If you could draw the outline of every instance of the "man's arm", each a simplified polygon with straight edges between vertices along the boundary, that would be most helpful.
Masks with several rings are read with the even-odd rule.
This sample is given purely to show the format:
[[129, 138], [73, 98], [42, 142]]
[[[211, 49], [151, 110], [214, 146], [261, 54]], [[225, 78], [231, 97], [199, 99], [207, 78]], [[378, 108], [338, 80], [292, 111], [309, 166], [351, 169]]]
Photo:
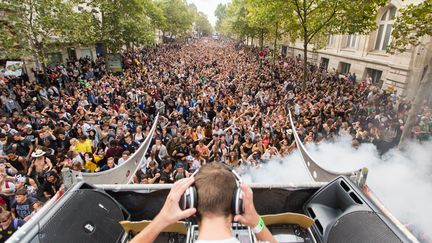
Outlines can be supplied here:
[[184, 210], [180, 210], [179, 202], [181, 197], [188, 187], [194, 183], [194, 177], [190, 177], [185, 179], [182, 179], [174, 183], [168, 195], [163, 207], [159, 213], [155, 218], [148, 226], [132, 239], [131, 243], [147, 243], [154, 242], [160, 232], [168, 226], [182, 219], [189, 217], [194, 214], [195, 214], [196, 210], [195, 208]]
[[253, 201], [253, 193], [251, 188], [245, 184], [241, 184], [241, 186], [243, 197], [244, 213], [241, 215], [237, 215], [234, 217], [234, 221], [239, 222], [245, 225], [250, 227], [251, 229], [258, 228], [259, 224], [262, 228], [259, 233], [255, 233], [257, 240], [267, 242], [277, 243], [277, 241], [272, 235], [268, 228], [264, 224], [260, 218], [254, 206]]

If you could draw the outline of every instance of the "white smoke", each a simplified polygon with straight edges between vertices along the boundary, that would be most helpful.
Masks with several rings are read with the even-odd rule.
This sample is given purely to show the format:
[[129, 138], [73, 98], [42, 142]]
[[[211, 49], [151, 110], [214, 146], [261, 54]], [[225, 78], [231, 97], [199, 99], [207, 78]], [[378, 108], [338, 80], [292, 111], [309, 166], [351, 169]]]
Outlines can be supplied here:
[[291, 183], [308, 182], [312, 182], [312, 179], [309, 175], [306, 168], [302, 163], [302, 159], [299, 152], [297, 151], [287, 157], [270, 161], [269, 163], [263, 164], [258, 168], [247, 168], [247, 171], [243, 171], [242, 175], [242, 179], [247, 183], [253, 182], [254, 183], [276, 184]]
[[[341, 137], [334, 143], [327, 142], [319, 144], [308, 144], [306, 148], [314, 160], [322, 167], [328, 170], [339, 172], [346, 172], [368, 167], [369, 171], [367, 184], [387, 208], [403, 223], [419, 227], [425, 233], [431, 234], [432, 230], [432, 188], [432, 142], [422, 144], [414, 143], [409, 143], [404, 151], [393, 149], [380, 158], [374, 144], [362, 144], [357, 150], [351, 146], [351, 137]], [[247, 182], [274, 183], [310, 182], [311, 178], [308, 174], [297, 151], [280, 161], [272, 161], [258, 169], [251, 169], [245, 178]]]

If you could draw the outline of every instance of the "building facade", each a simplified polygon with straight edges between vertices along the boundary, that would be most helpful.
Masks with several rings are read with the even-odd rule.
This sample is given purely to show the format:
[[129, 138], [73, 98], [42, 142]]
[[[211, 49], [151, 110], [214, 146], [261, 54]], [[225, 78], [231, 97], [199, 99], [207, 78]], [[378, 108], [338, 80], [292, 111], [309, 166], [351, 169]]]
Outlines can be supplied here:
[[[391, 42], [391, 33], [394, 20], [400, 9], [409, 4], [416, 4], [422, 1], [410, 0], [401, 1], [399, 0], [390, 0], [387, 5], [379, 10], [377, 17], [377, 29], [367, 35], [329, 35], [326, 48], [315, 51], [309, 51], [308, 56], [309, 60], [316, 63], [329, 70], [335, 69], [342, 74], [355, 73], [358, 80], [368, 80], [389, 91], [396, 90], [399, 95], [414, 96], [420, 82], [421, 78], [425, 71], [432, 52], [432, 42], [430, 37], [424, 37], [421, 45], [414, 47], [410, 45], [404, 53], [390, 54], [386, 52], [387, 47]], [[293, 44], [286, 44], [281, 46], [281, 52], [286, 55], [295, 56], [303, 56], [303, 42], [299, 41]]]

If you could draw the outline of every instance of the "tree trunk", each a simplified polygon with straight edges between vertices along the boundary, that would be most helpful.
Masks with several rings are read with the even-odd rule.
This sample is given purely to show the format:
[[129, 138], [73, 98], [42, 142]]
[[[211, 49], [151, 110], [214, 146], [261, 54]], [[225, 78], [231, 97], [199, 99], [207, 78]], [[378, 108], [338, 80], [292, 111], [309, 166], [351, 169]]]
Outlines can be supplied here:
[[35, 49], [36, 59], [39, 63], [44, 74], [45, 74], [46, 70], [46, 67], [45, 58], [46, 60], [43, 49], [43, 44], [39, 42], [37, 42], [35, 46]]
[[108, 56], [107, 49], [107, 43], [105, 37], [105, 14], [103, 10], [101, 10], [101, 35], [102, 45], [103, 57], [105, 64], [107, 74], [108, 72], [108, 59], [107, 54]]
[[307, 77], [308, 75], [307, 56], [307, 49], [308, 43], [307, 45], [306, 39], [304, 43], [303, 56], [304, 54], [303, 60], [304, 64], [303, 65], [303, 79], [302, 88], [304, 92], [306, 88]]
[[304, 59], [303, 57], [304, 62], [303, 79], [302, 90], [305, 91], [306, 91], [306, 85], [308, 73], [307, 66], [307, 47], [309, 42], [307, 24], [307, 13], [306, 0], [303, 0], [303, 19], [304, 37]]
[[277, 48], [278, 31], [278, 21], [276, 21], [275, 28], [275, 34], [273, 55], [273, 65], [275, 65], [276, 58], [276, 54], [278, 51], [276, 50]]
[[422, 105], [424, 101], [430, 93], [432, 86], [432, 57], [429, 61], [427, 71], [420, 83], [417, 94], [415, 97], [413, 105], [409, 111], [407, 120], [404, 126], [398, 147], [403, 148], [409, 138], [410, 138], [411, 132], [416, 123], [418, 115], [420, 115]]
[[261, 29], [260, 38], [259, 43], [261, 51], [263, 48], [263, 46], [264, 42], [263, 44], [264, 38], [264, 29]]

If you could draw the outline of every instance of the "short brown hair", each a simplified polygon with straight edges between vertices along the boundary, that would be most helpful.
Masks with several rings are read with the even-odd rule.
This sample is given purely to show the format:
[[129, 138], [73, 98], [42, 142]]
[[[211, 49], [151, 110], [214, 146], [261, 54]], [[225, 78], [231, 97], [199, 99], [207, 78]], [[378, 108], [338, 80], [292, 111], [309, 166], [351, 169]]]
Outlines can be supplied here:
[[208, 163], [210, 164], [203, 165], [195, 176], [195, 186], [197, 191], [198, 203], [197, 209], [199, 217], [211, 214], [229, 216], [231, 213], [231, 209], [234, 191], [236, 187], [236, 179], [232, 173], [220, 163]]

